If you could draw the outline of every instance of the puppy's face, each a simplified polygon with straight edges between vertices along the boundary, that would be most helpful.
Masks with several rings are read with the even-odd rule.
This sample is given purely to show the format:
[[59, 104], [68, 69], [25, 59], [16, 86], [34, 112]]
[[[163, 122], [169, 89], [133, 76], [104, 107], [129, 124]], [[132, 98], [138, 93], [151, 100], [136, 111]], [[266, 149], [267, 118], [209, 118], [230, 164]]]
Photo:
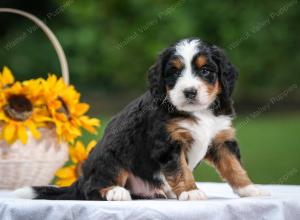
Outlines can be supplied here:
[[171, 55], [166, 64], [163, 73], [163, 79], [165, 82], [168, 100], [180, 111], [192, 112], [207, 109], [215, 100], [221, 89], [219, 82], [217, 71], [218, 71], [218, 67], [212, 58], [212, 55], [209, 48], [198, 40], [183, 40], [174, 46], [173, 54]]
[[149, 73], [150, 90], [154, 98], [167, 100], [180, 111], [190, 112], [194, 112], [209, 108], [217, 98], [220, 104], [218, 112], [221, 112], [231, 104], [230, 98], [237, 76], [237, 72], [225, 56], [222, 50], [215, 46], [211, 46], [198, 39], [185, 39], [164, 50], [160, 55], [156, 63], [150, 68]]

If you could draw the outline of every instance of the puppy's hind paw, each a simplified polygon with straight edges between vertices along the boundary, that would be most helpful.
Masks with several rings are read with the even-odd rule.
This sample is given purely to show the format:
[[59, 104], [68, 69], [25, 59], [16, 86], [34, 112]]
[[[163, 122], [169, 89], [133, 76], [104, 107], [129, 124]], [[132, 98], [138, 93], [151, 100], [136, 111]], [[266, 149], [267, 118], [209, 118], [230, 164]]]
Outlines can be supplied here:
[[238, 188], [233, 189], [233, 191], [241, 197], [255, 197], [266, 196], [270, 196], [271, 194], [267, 191], [261, 189], [252, 184], [249, 185], [244, 187]]
[[178, 198], [178, 199], [182, 201], [191, 200], [206, 200], [207, 198], [206, 194], [202, 191], [198, 189], [197, 190], [185, 191], [180, 194]]

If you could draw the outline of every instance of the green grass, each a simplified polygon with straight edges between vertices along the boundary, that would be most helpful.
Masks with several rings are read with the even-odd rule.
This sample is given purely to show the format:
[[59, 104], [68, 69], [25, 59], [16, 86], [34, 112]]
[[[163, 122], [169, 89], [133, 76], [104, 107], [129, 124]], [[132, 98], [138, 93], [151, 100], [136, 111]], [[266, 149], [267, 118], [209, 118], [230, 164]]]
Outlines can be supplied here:
[[[280, 184], [300, 184], [300, 114], [275, 114], [271, 115], [261, 115], [253, 119], [247, 119], [247, 116], [237, 118], [234, 122], [237, 128], [237, 135], [240, 145], [242, 157], [242, 162], [252, 180], [256, 183], [260, 183], [269, 184], [273, 183]], [[221, 181], [214, 169], [202, 162], [194, 172], [197, 181]], [[102, 119], [102, 125], [99, 133], [96, 137], [98, 140], [101, 136], [108, 120], [107, 117]], [[86, 134], [83, 138], [85, 142], [95, 137]]]

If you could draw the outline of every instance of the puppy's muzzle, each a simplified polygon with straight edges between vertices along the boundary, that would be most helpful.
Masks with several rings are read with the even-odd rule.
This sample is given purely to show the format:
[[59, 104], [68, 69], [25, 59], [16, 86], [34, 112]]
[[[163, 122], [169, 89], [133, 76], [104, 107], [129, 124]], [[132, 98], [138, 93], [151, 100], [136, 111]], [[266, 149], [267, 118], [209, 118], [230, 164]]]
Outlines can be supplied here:
[[197, 90], [194, 88], [190, 88], [183, 90], [184, 95], [186, 99], [190, 100], [194, 100], [196, 98], [197, 94]]

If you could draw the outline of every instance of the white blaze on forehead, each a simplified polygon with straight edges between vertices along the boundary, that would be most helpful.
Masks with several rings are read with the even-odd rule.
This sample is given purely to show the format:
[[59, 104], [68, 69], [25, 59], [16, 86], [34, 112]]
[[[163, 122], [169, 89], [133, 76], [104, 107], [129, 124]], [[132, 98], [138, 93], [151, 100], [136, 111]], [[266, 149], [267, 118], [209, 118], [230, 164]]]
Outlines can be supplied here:
[[200, 41], [198, 40], [182, 40], [175, 46], [176, 50], [176, 55], [180, 55], [183, 58], [186, 65], [191, 63], [192, 60], [195, 55], [195, 54], [199, 52], [198, 46], [200, 45]]
[[192, 73], [192, 67], [191, 62], [194, 57], [198, 52], [199, 40], [181, 40], [176, 46], [176, 55], [179, 55], [183, 60], [184, 64], [184, 68], [182, 72], [181, 78], [178, 83], [178, 86], [183, 88], [180, 89], [185, 89], [189, 87], [197, 87], [198, 81], [194, 75]]

